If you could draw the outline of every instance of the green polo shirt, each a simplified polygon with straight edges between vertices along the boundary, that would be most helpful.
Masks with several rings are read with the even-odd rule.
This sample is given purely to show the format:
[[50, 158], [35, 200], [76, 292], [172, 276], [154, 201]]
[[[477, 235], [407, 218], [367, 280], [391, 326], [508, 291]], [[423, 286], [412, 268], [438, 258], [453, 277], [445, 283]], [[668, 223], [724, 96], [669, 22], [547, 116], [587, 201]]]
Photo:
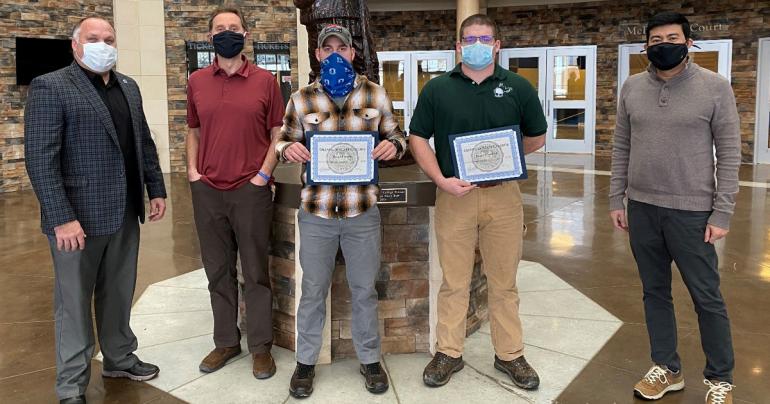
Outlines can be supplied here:
[[493, 74], [481, 83], [476, 83], [462, 73], [460, 63], [453, 70], [429, 81], [421, 91], [415, 111], [410, 124], [410, 134], [428, 139], [433, 136], [437, 160], [442, 172], [446, 178], [455, 176], [450, 150], [448, 135], [515, 125], [519, 125], [523, 135], [533, 137], [545, 134], [547, 130], [547, 124], [537, 92], [526, 79], [497, 65]]

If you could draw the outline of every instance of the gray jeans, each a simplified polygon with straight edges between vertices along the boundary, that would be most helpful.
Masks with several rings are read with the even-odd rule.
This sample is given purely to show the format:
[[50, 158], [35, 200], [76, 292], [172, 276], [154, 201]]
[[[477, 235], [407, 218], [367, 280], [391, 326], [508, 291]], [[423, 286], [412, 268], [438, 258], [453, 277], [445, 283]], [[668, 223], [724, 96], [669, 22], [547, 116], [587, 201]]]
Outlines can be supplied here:
[[137, 348], [137, 340], [129, 324], [131, 305], [135, 288], [139, 239], [139, 223], [135, 213], [127, 212], [124, 224], [116, 233], [110, 235], [86, 237], [85, 249], [68, 252], [58, 250], [55, 237], [48, 235], [53, 260], [55, 276], [54, 298], [57, 366], [56, 393], [60, 399], [77, 396], [85, 393], [90, 377], [90, 366], [95, 344], [93, 330], [91, 306], [92, 298], [94, 303], [96, 324], [100, 347], [104, 357], [104, 370], [123, 370], [131, 367], [139, 360], [133, 353]]
[[351, 292], [352, 314], [352, 338], [359, 361], [364, 364], [374, 363], [380, 361], [380, 343], [378, 313], [377, 309], [378, 299], [375, 284], [380, 265], [380, 213], [376, 205], [359, 216], [342, 219], [325, 219], [300, 209], [298, 217], [300, 236], [300, 262], [303, 270], [302, 293], [297, 312], [297, 362], [312, 365], [317, 362], [323, 340], [322, 335], [326, 314], [326, 300], [332, 279], [337, 251], [341, 247], [346, 265], [346, 275]]

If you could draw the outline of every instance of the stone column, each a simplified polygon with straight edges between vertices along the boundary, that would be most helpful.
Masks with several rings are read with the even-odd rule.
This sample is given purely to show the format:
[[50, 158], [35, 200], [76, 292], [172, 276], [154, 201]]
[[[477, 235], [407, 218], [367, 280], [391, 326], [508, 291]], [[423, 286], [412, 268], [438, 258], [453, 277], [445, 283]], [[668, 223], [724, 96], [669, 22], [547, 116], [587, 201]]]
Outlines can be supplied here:
[[170, 172], [169, 132], [166, 59], [165, 19], [164, 0], [114, 0], [113, 5], [118, 54], [117, 70], [133, 78], [139, 86], [142, 93], [144, 112], [157, 149], [161, 168], [164, 173]]
[[[459, 40], [460, 32], [460, 26], [463, 20], [472, 15], [480, 13], [482, 5], [482, 0], [457, 0], [457, 8], [456, 27], [458, 38]], [[486, 1], [483, 0], [484, 12], [486, 12]]]

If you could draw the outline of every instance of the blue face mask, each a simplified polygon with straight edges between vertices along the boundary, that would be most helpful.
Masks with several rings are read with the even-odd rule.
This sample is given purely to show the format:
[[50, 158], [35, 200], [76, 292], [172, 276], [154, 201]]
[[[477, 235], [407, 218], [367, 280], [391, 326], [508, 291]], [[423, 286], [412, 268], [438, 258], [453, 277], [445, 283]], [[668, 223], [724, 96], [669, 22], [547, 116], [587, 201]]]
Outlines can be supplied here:
[[330, 55], [320, 63], [320, 82], [327, 93], [333, 97], [343, 97], [348, 95], [353, 89], [356, 75], [354, 70], [352, 64], [336, 52]]
[[478, 41], [472, 45], [462, 46], [462, 64], [473, 70], [482, 70], [488, 66], [493, 62], [493, 56], [494, 46], [481, 43]]

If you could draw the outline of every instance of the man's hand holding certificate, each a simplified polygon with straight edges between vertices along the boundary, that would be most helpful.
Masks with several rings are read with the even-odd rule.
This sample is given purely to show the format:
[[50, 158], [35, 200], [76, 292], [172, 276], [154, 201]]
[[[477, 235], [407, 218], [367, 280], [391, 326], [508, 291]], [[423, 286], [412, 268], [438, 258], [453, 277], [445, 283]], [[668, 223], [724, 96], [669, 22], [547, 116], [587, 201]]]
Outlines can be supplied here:
[[394, 146], [389, 147], [381, 145], [377, 146], [378, 141], [376, 132], [355, 132], [342, 131], [338, 132], [310, 132], [306, 134], [307, 147], [299, 142], [286, 149], [286, 157], [289, 161], [300, 162], [307, 162], [307, 173], [306, 180], [308, 184], [328, 184], [341, 185], [377, 183], [378, 176], [375, 158], [388, 158], [392, 153]]
[[477, 131], [449, 136], [451, 150], [457, 178], [474, 184], [501, 181], [527, 179], [527, 174], [521, 137], [518, 126], [512, 126], [481, 131]]

